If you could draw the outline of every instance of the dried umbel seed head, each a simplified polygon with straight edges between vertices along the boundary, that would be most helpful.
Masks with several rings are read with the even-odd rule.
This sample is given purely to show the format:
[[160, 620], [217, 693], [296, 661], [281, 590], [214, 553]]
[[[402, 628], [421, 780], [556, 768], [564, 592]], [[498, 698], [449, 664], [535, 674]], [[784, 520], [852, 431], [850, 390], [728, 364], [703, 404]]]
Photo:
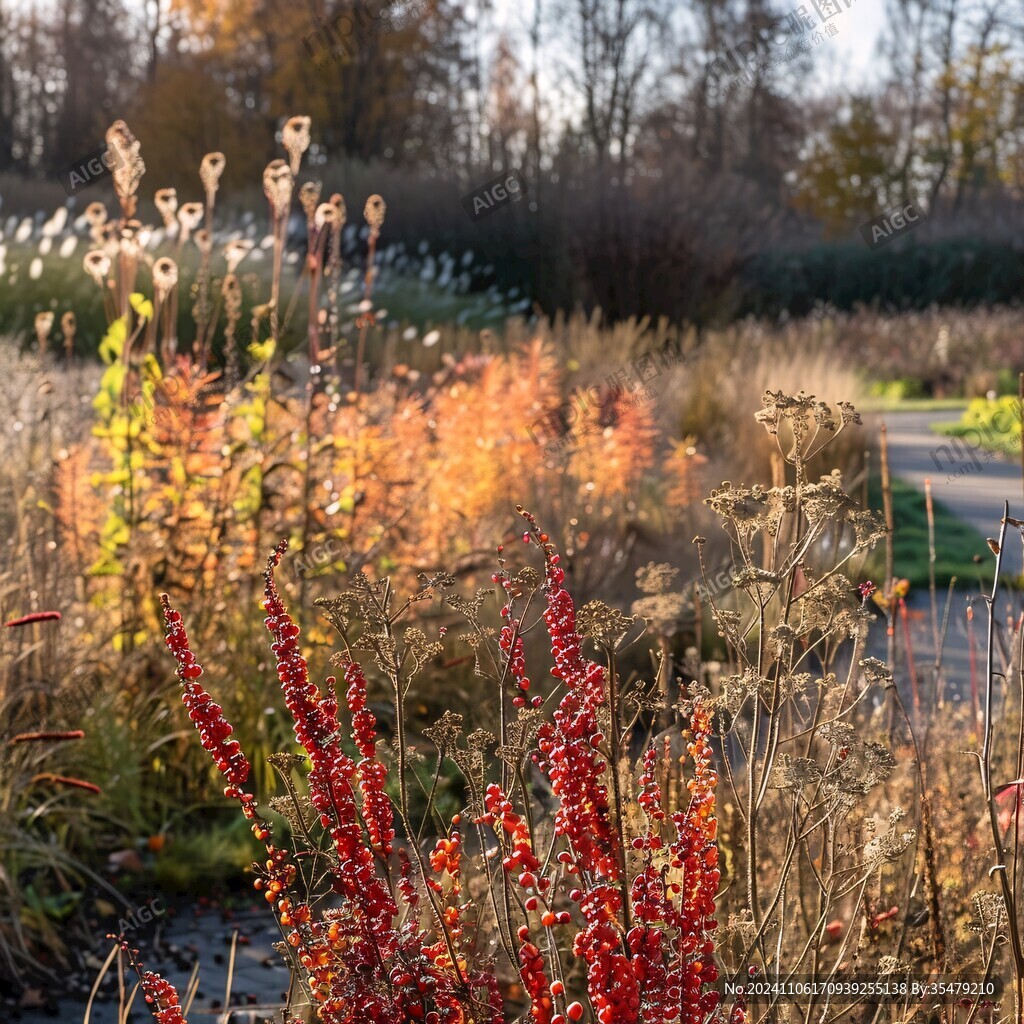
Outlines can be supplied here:
[[331, 203], [322, 203], [317, 207], [314, 218], [314, 224], [317, 229], [323, 229], [325, 226], [333, 228], [336, 224], [337, 210]]
[[52, 329], [54, 320], [54, 312], [41, 312], [36, 314], [34, 324], [38, 342], [41, 348], [45, 348], [46, 342]]
[[61, 329], [66, 339], [73, 339], [77, 327], [75, 313], [68, 311], [63, 314], [61, 321]]
[[168, 257], [162, 257], [153, 263], [153, 281], [157, 299], [161, 302], [178, 283], [178, 267], [174, 260]]
[[103, 203], [97, 201], [89, 204], [84, 212], [85, 219], [89, 225], [94, 227], [104, 224], [108, 218], [108, 211]]
[[172, 228], [176, 223], [176, 216], [178, 205], [176, 189], [172, 188], [165, 188], [156, 191], [154, 198], [156, 207], [162, 218], [166, 228]]
[[120, 166], [112, 171], [115, 189], [126, 216], [133, 216], [136, 204], [135, 193], [145, 171], [145, 166], [140, 153], [141, 145], [122, 120], [117, 120], [106, 132], [107, 147], [115, 149], [121, 160]]
[[306, 215], [308, 221], [313, 219], [322, 190], [322, 186], [320, 182], [306, 182], [301, 187], [299, 193], [299, 201]]
[[194, 242], [204, 257], [209, 255], [212, 250], [212, 239], [208, 229], [204, 228], [196, 232], [193, 237]]
[[281, 219], [287, 216], [292, 194], [294, 178], [291, 169], [285, 161], [278, 159], [269, 163], [265, 169], [263, 177], [264, 190], [270, 204], [274, 219]]
[[111, 265], [110, 257], [104, 252], [100, 250], [92, 250], [86, 254], [82, 263], [85, 270], [94, 280], [98, 285], [103, 286]]
[[226, 164], [226, 158], [222, 152], [213, 152], [205, 155], [202, 160], [200, 168], [200, 178], [205, 189], [208, 203], [212, 204], [213, 198], [217, 191], [219, 181]]
[[225, 247], [224, 253], [227, 266], [227, 270], [228, 274], [233, 274], [240, 263], [245, 257], [254, 247], [253, 241], [246, 239], [240, 239], [229, 242]]
[[384, 222], [386, 210], [386, 203], [380, 195], [375, 194], [370, 196], [366, 202], [364, 209], [364, 217], [371, 230], [374, 235], [378, 234]]
[[307, 116], [296, 116], [289, 119], [284, 126], [282, 133], [282, 142], [290, 160], [290, 169], [293, 176], [298, 173], [302, 155], [308, 148], [310, 144], [310, 135], [311, 119]]

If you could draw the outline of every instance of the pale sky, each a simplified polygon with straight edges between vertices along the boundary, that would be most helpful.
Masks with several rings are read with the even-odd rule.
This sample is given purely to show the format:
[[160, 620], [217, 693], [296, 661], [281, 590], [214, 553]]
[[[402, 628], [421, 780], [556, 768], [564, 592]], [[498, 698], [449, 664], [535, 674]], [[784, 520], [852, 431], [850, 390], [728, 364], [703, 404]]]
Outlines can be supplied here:
[[[817, 94], [835, 93], [837, 99], [878, 79], [882, 57], [879, 52], [879, 42], [886, 30], [886, 0], [834, 0], [842, 10], [831, 19], [837, 30], [834, 36], [827, 37], [815, 50], [814, 78]], [[490, 15], [493, 27], [509, 29], [521, 39], [532, 18], [533, 4], [515, 0], [492, 0]], [[820, 22], [812, 0], [776, 0], [774, 7], [782, 17], [802, 5], [818, 27]], [[550, 66], [541, 69], [542, 80], [548, 78], [548, 95], [563, 77], [562, 69]], [[565, 4], [569, 0], [544, 0], [544, 8], [550, 13], [552, 2]]]
[[843, 92], [876, 80], [880, 73], [880, 63], [883, 59], [879, 51], [881, 34], [887, 30], [885, 0], [855, 0], [854, 4], [832, 20], [839, 26], [837, 34], [819, 48], [820, 54], [816, 63], [816, 76], [825, 89], [836, 88]]

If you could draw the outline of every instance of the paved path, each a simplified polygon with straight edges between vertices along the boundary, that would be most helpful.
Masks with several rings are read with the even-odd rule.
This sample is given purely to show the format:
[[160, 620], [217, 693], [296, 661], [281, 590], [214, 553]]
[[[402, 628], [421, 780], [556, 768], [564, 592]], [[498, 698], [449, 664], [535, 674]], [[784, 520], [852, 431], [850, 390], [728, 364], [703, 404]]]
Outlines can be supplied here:
[[[1024, 519], [1024, 492], [1022, 488], [1020, 463], [969, 445], [965, 441], [941, 436], [930, 430], [931, 423], [957, 421], [961, 414], [956, 409], [936, 412], [912, 412], [877, 414], [864, 418], [873, 430], [884, 421], [888, 432], [890, 465], [893, 474], [923, 490], [925, 478], [931, 478], [933, 496], [955, 515], [986, 537], [997, 537], [1004, 500], [1010, 500], [1010, 514]], [[1008, 543], [1003, 565], [1006, 572], [1017, 576], [1024, 567], [1021, 543], [1013, 536], [1014, 543]]]
[[[934, 433], [929, 426], [937, 422], [953, 422], [960, 418], [961, 410], [946, 410], [935, 412], [909, 412], [866, 415], [869, 430], [877, 430], [884, 421], [888, 436], [891, 473], [923, 491], [925, 479], [931, 479], [933, 497], [957, 517], [986, 537], [997, 537], [1004, 499], [1010, 501], [1010, 513], [1024, 519], [1024, 500], [1019, 463]], [[966, 620], [966, 608], [971, 597], [979, 593], [976, 587], [958, 589], [951, 598], [948, 629], [943, 649], [944, 692], [947, 700], [967, 700], [971, 692], [971, 641]], [[924, 698], [932, 688], [934, 653], [929, 596], [926, 589], [918, 588], [907, 600], [915, 674]], [[975, 682], [979, 686], [984, 669], [987, 613], [982, 601], [975, 602], [974, 638]], [[910, 669], [906, 657], [905, 633], [898, 627], [896, 676], [902, 693], [909, 700]], [[1010, 576], [1022, 573], [1022, 545], [1010, 528], [1003, 563], [1004, 572]], [[1020, 607], [1020, 595], [1003, 589], [997, 623], [1012, 618]], [[884, 623], [872, 631], [870, 653], [885, 660], [887, 647]], [[948, 590], [939, 590], [939, 620], [941, 625]]]
[[[281, 957], [271, 946], [281, 936], [266, 905], [255, 904], [251, 907], [229, 913], [200, 907], [160, 919], [156, 925], [145, 928], [146, 935], [129, 935], [130, 941], [139, 943], [145, 968], [160, 972], [184, 994], [194, 963], [200, 963], [199, 990], [188, 1017], [191, 1024], [260, 1024], [271, 1019], [277, 1020], [290, 977]], [[39, 1010], [0, 1011], [0, 1021], [22, 1024], [82, 1024], [86, 999], [68, 997]], [[99, 1000], [94, 1005], [89, 1024], [117, 1024], [115, 973], [109, 972]], [[237, 928], [239, 935], [231, 987], [231, 1006], [238, 1009], [224, 1010], [232, 934]], [[137, 1024], [151, 1019], [140, 994], [133, 1005], [131, 1020]], [[93, 981], [91, 974], [83, 979], [83, 985]]]

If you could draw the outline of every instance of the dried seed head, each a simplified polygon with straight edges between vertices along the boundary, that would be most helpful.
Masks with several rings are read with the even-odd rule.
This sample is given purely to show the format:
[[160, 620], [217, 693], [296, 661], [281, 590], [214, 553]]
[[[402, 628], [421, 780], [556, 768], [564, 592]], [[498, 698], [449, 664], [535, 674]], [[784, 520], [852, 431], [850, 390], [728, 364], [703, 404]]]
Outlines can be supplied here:
[[310, 135], [311, 119], [307, 116], [294, 116], [287, 121], [282, 132], [282, 142], [290, 160], [290, 169], [293, 176], [298, 174], [302, 155], [308, 148], [310, 144]]
[[246, 239], [238, 239], [230, 242], [226, 245], [224, 251], [228, 274], [233, 274], [240, 263], [253, 248], [254, 244], [252, 240]]
[[218, 188], [218, 183], [226, 164], [226, 160], [224, 154], [220, 152], [213, 152], [205, 155], [202, 160], [200, 168], [200, 178], [206, 192], [207, 202], [212, 205], [214, 196]]
[[343, 197], [340, 193], [333, 193], [328, 201], [339, 211], [339, 227], [344, 225], [347, 219], [347, 210], [345, 201]]
[[278, 159], [269, 163], [265, 169], [263, 177], [264, 190], [270, 204], [273, 217], [279, 219], [287, 216], [292, 194], [294, 178], [291, 169], [285, 161]]
[[154, 288], [158, 301], [162, 301], [178, 282], [178, 267], [174, 260], [168, 257], [162, 257], [153, 263], [153, 278]]
[[84, 213], [86, 221], [89, 225], [94, 227], [104, 224], [108, 218], [108, 211], [103, 203], [97, 201], [89, 204]]
[[331, 203], [322, 203], [317, 207], [314, 218], [314, 224], [317, 229], [321, 229], [326, 226], [334, 228], [336, 223], [337, 209]]
[[196, 202], [190, 202], [182, 205], [178, 212], [178, 219], [186, 234], [190, 232], [196, 228], [203, 218], [204, 208], [202, 203]]
[[106, 141], [108, 148], [114, 148], [121, 159], [121, 164], [112, 173], [116, 192], [126, 216], [134, 215], [137, 200], [135, 193], [145, 171], [145, 165], [140, 153], [141, 145], [123, 120], [118, 120], [106, 131]]
[[137, 259], [141, 254], [145, 242], [148, 238], [148, 232], [144, 233], [140, 222], [136, 220], [128, 220], [118, 232], [119, 250], [122, 255], [132, 259]]
[[109, 256], [101, 250], [92, 250], [85, 255], [83, 262], [83, 266], [86, 272], [90, 274], [96, 283], [102, 287], [110, 269], [111, 261]]
[[299, 193], [299, 199], [308, 221], [312, 220], [318, 204], [322, 190], [322, 186], [320, 182], [306, 182], [301, 187]]
[[162, 218], [166, 228], [172, 228], [176, 223], [176, 214], [178, 206], [176, 188], [164, 188], [156, 191], [154, 198], [156, 207]]
[[193, 234], [193, 240], [199, 250], [204, 257], [208, 256], [212, 250], [212, 239], [208, 229], [202, 228]]
[[41, 347], [45, 347], [45, 343], [52, 329], [54, 318], [54, 312], [41, 312], [36, 314], [34, 324], [37, 337]]
[[71, 311], [63, 313], [61, 321], [61, 329], [66, 338], [73, 338], [77, 327], [75, 314]]
[[364, 209], [364, 217], [371, 230], [372, 234], [376, 235], [384, 223], [386, 208], [385, 202], [380, 195], [375, 194], [370, 196], [366, 202]]

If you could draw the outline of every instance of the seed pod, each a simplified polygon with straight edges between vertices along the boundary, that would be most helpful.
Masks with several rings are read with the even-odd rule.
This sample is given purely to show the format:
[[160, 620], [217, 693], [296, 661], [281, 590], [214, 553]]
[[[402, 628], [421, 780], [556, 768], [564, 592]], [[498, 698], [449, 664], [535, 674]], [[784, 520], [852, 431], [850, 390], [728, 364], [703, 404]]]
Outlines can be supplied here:
[[320, 182], [306, 182], [301, 187], [299, 193], [299, 199], [308, 221], [312, 221], [314, 217], [322, 190], [322, 186]]
[[310, 144], [310, 135], [311, 119], [307, 116], [297, 116], [289, 118], [282, 131], [282, 142], [290, 160], [290, 169], [293, 176], [298, 174], [302, 155], [308, 148]]
[[47, 345], [47, 341], [53, 325], [54, 319], [54, 312], [41, 312], [36, 314], [34, 324], [40, 351], [45, 353]]
[[168, 257], [162, 257], [153, 263], [153, 280], [155, 293], [158, 301], [162, 302], [178, 282], [178, 267], [174, 260]]
[[273, 217], [279, 219], [286, 217], [291, 200], [294, 178], [289, 166], [285, 161], [278, 159], [269, 163], [265, 169], [263, 177], [264, 190], [270, 204]]
[[322, 203], [316, 209], [314, 217], [314, 225], [318, 230], [324, 228], [325, 226], [334, 227], [337, 214], [336, 208], [331, 203]]
[[178, 212], [178, 219], [187, 237], [189, 233], [197, 227], [203, 218], [204, 208], [202, 203], [194, 202], [183, 204]]
[[98, 250], [92, 250], [85, 255], [83, 262], [83, 266], [86, 272], [90, 274], [99, 286], [103, 287], [106, 276], [109, 272], [111, 263], [110, 257], [105, 252]]
[[148, 231], [144, 231], [141, 222], [133, 219], [126, 222], [118, 233], [119, 253], [130, 259], [137, 259], [140, 255], [149, 236]]
[[338, 212], [338, 219], [335, 226], [339, 229], [343, 227], [347, 220], [347, 210], [344, 198], [340, 193], [335, 193], [331, 195], [329, 202], [335, 207]]
[[386, 210], [386, 203], [378, 193], [370, 196], [366, 202], [364, 209], [364, 217], [371, 230], [371, 234], [375, 236], [377, 235], [384, 222]]
[[208, 229], [203, 228], [193, 234], [193, 240], [200, 252], [204, 257], [208, 256], [212, 250], [212, 239]]
[[252, 249], [255, 243], [248, 239], [238, 239], [230, 242], [226, 245], [224, 251], [228, 274], [233, 274], [240, 263]]
[[154, 196], [155, 204], [162, 217], [165, 227], [169, 229], [176, 225], [176, 214], [178, 205], [176, 189], [172, 188], [158, 189]]
[[218, 183], [226, 164], [226, 158], [222, 152], [210, 152], [203, 157], [200, 168], [200, 178], [205, 190], [208, 205], [213, 205], [215, 195], [218, 189]]
[[61, 318], [61, 328], [64, 338], [65, 347], [68, 355], [72, 354], [77, 326], [75, 314], [71, 311], [66, 311]]
[[89, 204], [84, 212], [86, 222], [91, 226], [96, 226], [104, 224], [108, 218], [108, 213], [104, 203], [97, 201]]

